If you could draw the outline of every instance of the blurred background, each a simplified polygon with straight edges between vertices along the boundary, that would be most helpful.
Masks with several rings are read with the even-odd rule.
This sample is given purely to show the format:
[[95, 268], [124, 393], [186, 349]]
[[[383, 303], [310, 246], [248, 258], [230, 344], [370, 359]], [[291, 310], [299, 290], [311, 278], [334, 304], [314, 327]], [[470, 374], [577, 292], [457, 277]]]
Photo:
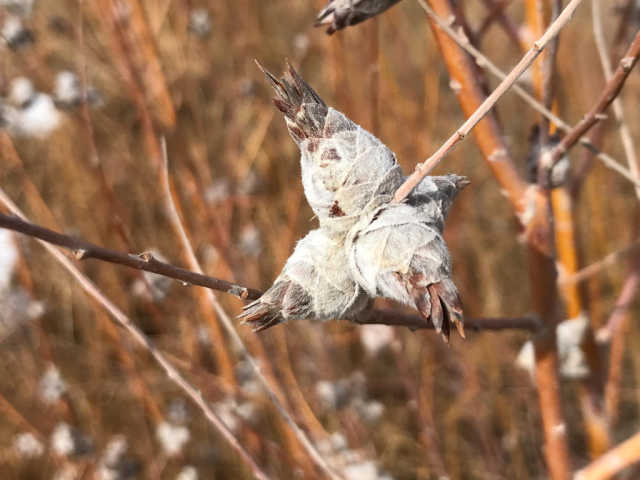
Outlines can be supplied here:
[[[158, 136], [166, 136], [172, 177], [191, 239], [207, 274], [263, 290], [275, 279], [298, 239], [317, 225], [300, 186], [299, 154], [271, 100], [272, 93], [253, 59], [278, 74], [287, 58], [328, 103], [379, 137], [395, 152], [406, 173], [433, 152], [464, 120], [426, 17], [417, 2], [406, 0], [379, 17], [330, 36], [312, 26], [324, 0], [256, 1], [99, 0], [0, 1], [0, 115], [6, 119], [0, 134], [0, 184], [34, 222], [123, 252], [153, 251], [157, 257], [184, 267], [187, 262], [164, 212], [158, 169]], [[517, 365], [518, 353], [532, 334], [521, 331], [473, 332], [447, 346], [433, 332], [335, 322], [281, 325], [257, 335], [241, 325], [237, 329], [300, 426], [314, 439], [320, 451], [351, 479], [530, 479], [547, 477], [538, 397], [529, 373]], [[0, 231], [0, 479], [251, 478], [250, 471], [166, 376], [33, 240]], [[238, 439], [272, 478], [322, 478], [232, 347], [201, 290], [174, 281], [88, 259], [79, 266], [131, 318], [203, 394]], [[455, 203], [445, 233], [454, 261], [454, 273], [468, 317], [520, 317], [532, 311], [526, 256], [512, 212], [471, 136], [440, 164], [436, 172], [465, 174], [472, 182]], [[635, 230], [635, 193], [630, 183], [595, 161], [575, 201], [576, 235], [582, 267], [632, 243]], [[601, 92], [604, 80], [591, 33], [591, 12], [587, 1], [560, 36], [556, 87], [558, 115], [575, 124]], [[640, 335], [635, 301], [626, 319], [609, 422], [613, 445], [639, 430]], [[630, 269], [631, 257], [624, 257], [586, 282], [587, 310], [595, 331], [606, 324]], [[538, 116], [516, 96], [508, 92], [496, 107], [504, 138], [524, 176], [530, 131]], [[563, 377], [562, 390], [572, 460], [577, 468], [590, 461], [583, 417], [578, 406], [581, 373], [578, 366]], [[523, 54], [520, 48], [495, 21], [476, 43], [501, 68], [509, 70]], [[632, 73], [621, 96], [632, 135], [638, 135], [640, 76]], [[594, 140], [619, 161], [625, 157], [613, 120], [607, 120]], [[493, 2], [460, 2], [472, 30], [479, 30]], [[610, 45], [625, 6], [605, 1], [601, 16]], [[505, 11], [517, 27], [524, 22], [524, 3], [512, 0]], [[219, 293], [227, 313], [237, 316], [243, 302]], [[587, 160], [578, 147], [571, 152], [572, 163]], [[638, 17], [627, 16], [630, 34], [636, 32]], [[608, 342], [599, 344], [605, 359], [609, 357]]]

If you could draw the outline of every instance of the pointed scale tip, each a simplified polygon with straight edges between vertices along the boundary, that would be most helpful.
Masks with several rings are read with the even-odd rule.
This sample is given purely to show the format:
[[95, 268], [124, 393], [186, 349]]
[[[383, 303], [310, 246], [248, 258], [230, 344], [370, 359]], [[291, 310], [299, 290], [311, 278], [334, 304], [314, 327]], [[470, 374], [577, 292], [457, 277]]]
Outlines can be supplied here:
[[464, 339], [466, 339], [466, 335], [462, 319], [457, 319], [454, 321], [456, 329], [459, 335]]

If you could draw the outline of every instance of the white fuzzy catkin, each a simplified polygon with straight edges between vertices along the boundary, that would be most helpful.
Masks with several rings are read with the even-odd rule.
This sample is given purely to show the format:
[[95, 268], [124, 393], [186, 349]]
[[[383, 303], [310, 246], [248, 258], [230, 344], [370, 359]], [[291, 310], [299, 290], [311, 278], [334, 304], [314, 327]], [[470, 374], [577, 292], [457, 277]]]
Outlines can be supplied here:
[[361, 287], [353, 280], [347, 267], [347, 260], [343, 243], [329, 236], [322, 230], [318, 229], [311, 232], [299, 242], [272, 286], [260, 299], [246, 306], [242, 315], [257, 331], [284, 321], [298, 319], [312, 319], [323, 320], [348, 317], [364, 309], [368, 303], [368, 298]]

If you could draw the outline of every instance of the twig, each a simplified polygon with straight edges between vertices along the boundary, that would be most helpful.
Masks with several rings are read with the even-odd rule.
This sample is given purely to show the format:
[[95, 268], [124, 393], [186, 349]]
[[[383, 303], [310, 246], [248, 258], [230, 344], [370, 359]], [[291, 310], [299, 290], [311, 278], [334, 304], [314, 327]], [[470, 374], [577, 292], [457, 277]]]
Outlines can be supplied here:
[[10, 229], [37, 238], [52, 244], [72, 250], [78, 260], [91, 259], [91, 258], [121, 265], [161, 275], [178, 280], [188, 285], [197, 285], [231, 294], [241, 299], [251, 300], [259, 298], [262, 292], [181, 268], [158, 260], [149, 253], [133, 254], [127, 254], [101, 247], [81, 239], [65, 235], [28, 222], [18, 217], [0, 214], [0, 227]]
[[[462, 48], [473, 57], [478, 66], [487, 70], [502, 81], [506, 80], [507, 74], [496, 66], [490, 59], [472, 45], [465, 36], [460, 34], [453, 29], [427, 4], [420, 1], [421, 6], [430, 18]], [[631, 182], [637, 187], [640, 186], [640, 182], [638, 182], [631, 172], [609, 155], [601, 151], [588, 139], [581, 137], [579, 141], [582, 146], [597, 157], [604, 165], [613, 170]], [[515, 93], [534, 109], [555, 124], [558, 129], [567, 132], [574, 128], [557, 116], [538, 101], [523, 88], [517, 84], [513, 84], [512, 89]]]
[[[182, 390], [201, 410], [209, 422], [223, 437], [249, 467], [256, 478], [265, 480], [269, 478], [258, 466], [250, 455], [213, 411], [197, 389], [191, 385], [142, 332], [121, 310], [106, 297], [96, 285], [77, 269], [70, 259], [59, 250], [45, 240], [37, 239], [44, 247], [79, 283], [85, 292], [105, 308], [110, 314], [142, 348], [146, 350], [163, 369], [170, 381]], [[0, 187], [0, 202], [10, 211], [21, 218], [24, 222], [28, 221], [25, 216]]]
[[[426, 322], [421, 316], [404, 313], [388, 309], [374, 309], [353, 319], [351, 322], [363, 325], [366, 324], [380, 324], [392, 326], [405, 326], [412, 330], [425, 329], [433, 329], [433, 324]], [[504, 330], [509, 329], [526, 330], [534, 332], [539, 330], [541, 326], [540, 320], [535, 316], [516, 317], [490, 318], [481, 317], [465, 318], [465, 330], [478, 331]]]
[[[211, 290], [206, 290], [209, 300], [220, 319], [222, 324], [244, 358], [248, 363], [278, 412], [283, 419], [289, 426], [312, 459], [330, 478], [335, 479], [341, 478], [329, 465], [321, 455], [304, 432], [295, 422], [261, 371], [259, 367], [235, 329], [231, 320]], [[192, 247], [175, 205], [170, 185], [168, 167], [168, 157], [164, 137], [161, 142], [163, 158], [163, 165], [161, 170], [162, 186], [164, 191], [165, 203], [170, 222], [179, 234], [181, 243], [191, 268], [199, 274], [203, 275], [202, 269]]]
[[[241, 299], [250, 300], [259, 298], [264, 293], [258, 290], [230, 283], [223, 280], [198, 273], [159, 261], [146, 253], [139, 255], [131, 255], [103, 248], [75, 237], [64, 235], [29, 222], [19, 217], [0, 214], [0, 228], [5, 228], [77, 252], [75, 258], [82, 260], [90, 258], [150, 272], [194, 285], [231, 294]], [[403, 326], [413, 329], [433, 329], [432, 324], [425, 322], [423, 318], [417, 315], [404, 314], [392, 310], [374, 309], [351, 321], [358, 324], [381, 324], [393, 326]], [[526, 316], [510, 318], [473, 318], [465, 319], [465, 327], [478, 331], [487, 330], [520, 329], [534, 331], [539, 328], [538, 319]]]
[[[542, 37], [535, 41], [532, 47], [523, 57], [507, 76], [485, 100], [478, 108], [436, 152], [424, 162], [417, 165], [414, 171], [394, 194], [394, 201], [398, 202], [407, 197], [410, 193], [420, 182], [475, 126], [493, 107], [503, 94], [507, 92], [517, 80], [528, 68], [544, 48], [550, 40], [554, 38], [570, 19], [582, 0], [571, 0], [555, 21], [549, 27]], [[426, 9], [425, 0], [417, 0]]]
[[635, 435], [618, 445], [587, 466], [576, 473], [573, 480], [602, 480], [610, 478], [628, 466], [636, 462], [640, 461], [640, 433], [636, 433]]
[[[628, 125], [625, 121], [623, 104], [617, 96], [613, 101], [613, 111], [617, 122], [619, 126], [619, 131], [627, 162], [630, 171], [636, 180], [640, 179], [638, 161], [633, 140]], [[594, 37], [604, 74], [605, 81], [609, 82], [613, 75], [611, 63], [608, 53], [602, 25], [602, 20], [599, 0], [592, 0], [592, 17]], [[640, 201], [640, 186], [636, 185], [636, 195]]]
[[640, 57], [640, 32], [639, 30], [634, 39], [621, 60], [614, 74], [604, 87], [603, 92], [590, 111], [561, 141], [553, 150], [543, 157], [543, 161], [540, 167], [550, 169], [571, 147], [575, 145], [582, 136], [594, 125], [605, 117], [603, 113], [620, 92], [624, 84], [626, 79]]
[[600, 342], [610, 342], [609, 361], [607, 380], [605, 387], [605, 411], [610, 424], [615, 424], [619, 414], [619, 403], [624, 361], [625, 347], [629, 322], [629, 308], [636, 295], [640, 281], [640, 270], [637, 265], [628, 276], [616, 301], [612, 312], [605, 325], [598, 330], [596, 337]]
[[632, 253], [640, 247], [640, 240], [637, 240], [630, 245], [624, 248], [611, 253], [600, 260], [593, 263], [583, 268], [572, 275], [560, 276], [558, 279], [558, 285], [563, 286], [581, 282], [597, 274], [605, 268], [614, 264], [620, 259], [627, 255]]
[[510, 0], [482, 0], [489, 12], [486, 18], [476, 32], [476, 39], [478, 45], [483, 36], [489, 29], [495, 20], [499, 21], [504, 31], [518, 48], [523, 44], [523, 40], [518, 28], [504, 11], [510, 2]]

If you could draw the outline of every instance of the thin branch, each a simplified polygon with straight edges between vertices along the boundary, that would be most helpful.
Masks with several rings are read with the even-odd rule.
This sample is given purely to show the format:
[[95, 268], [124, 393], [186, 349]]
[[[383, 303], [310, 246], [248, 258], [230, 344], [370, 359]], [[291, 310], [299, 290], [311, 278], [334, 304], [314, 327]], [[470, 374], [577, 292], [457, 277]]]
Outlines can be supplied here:
[[551, 168], [571, 147], [575, 145], [584, 134], [599, 121], [605, 118], [604, 112], [621, 91], [626, 79], [640, 57], [640, 32], [639, 30], [634, 39], [621, 60], [614, 74], [604, 87], [603, 92], [590, 111], [561, 141], [553, 150], [543, 157], [542, 168]]
[[[341, 478], [332, 468], [322, 456], [302, 429], [298, 426], [274, 391], [235, 329], [232, 321], [218, 301], [212, 290], [206, 290], [209, 300], [220, 319], [223, 326], [239, 350], [244, 359], [251, 367], [255, 375], [283, 420], [288, 424], [313, 461], [332, 479], [337, 479]], [[194, 270], [199, 274], [204, 275], [193, 249], [175, 204], [171, 190], [168, 168], [168, 158], [165, 139], [163, 137], [161, 142], [163, 159], [161, 175], [165, 204], [170, 221], [178, 233], [183, 248], [190, 266]]]
[[620, 391], [622, 383], [625, 348], [630, 320], [629, 309], [636, 296], [640, 280], [640, 269], [638, 269], [638, 262], [636, 259], [635, 266], [626, 280], [616, 301], [612, 312], [605, 325], [598, 330], [596, 338], [602, 342], [610, 343], [607, 381], [605, 387], [605, 410], [609, 423], [613, 425], [618, 418], [619, 412]]
[[495, 20], [499, 21], [504, 31], [518, 48], [523, 44], [522, 36], [517, 26], [505, 12], [505, 10], [511, 0], [482, 0], [489, 12], [486, 18], [476, 32], [477, 45], [481, 41], [483, 36], [489, 29]]
[[[518, 79], [528, 68], [545, 47], [560, 31], [569, 21], [582, 0], [571, 0], [555, 21], [549, 27], [542, 37], [535, 41], [532, 47], [499, 85], [484, 101], [478, 108], [436, 152], [424, 162], [417, 165], [414, 171], [394, 194], [394, 201], [398, 202], [407, 197], [420, 182], [475, 126], [493, 107], [503, 94], [507, 92]], [[417, 0], [426, 11], [427, 6], [425, 0]]]
[[[353, 322], [361, 325], [370, 324], [380, 324], [392, 326], [402, 326], [407, 327], [412, 330], [425, 329], [433, 329], [433, 325], [429, 322], [425, 322], [424, 318], [418, 315], [404, 313], [389, 309], [374, 309], [351, 320]], [[511, 329], [535, 332], [539, 330], [541, 326], [540, 320], [536, 316], [532, 316], [517, 317], [487, 318], [483, 317], [465, 318], [465, 330], [478, 331], [494, 331]]]
[[[490, 73], [502, 81], [506, 80], [507, 74], [499, 68], [487, 57], [472, 45], [466, 37], [462, 34], [457, 32], [452, 28], [439, 16], [435, 12], [427, 3], [419, 2], [423, 9], [430, 18], [462, 48], [473, 57], [478, 66], [485, 69]], [[516, 83], [512, 86], [512, 90], [522, 99], [535, 110], [555, 124], [558, 129], [566, 132], [571, 131], [573, 127], [557, 116], [538, 101], [523, 88]], [[597, 157], [605, 166], [613, 170], [631, 182], [637, 187], [640, 185], [632, 173], [609, 155], [601, 151], [588, 139], [581, 137], [579, 142], [586, 149]]]
[[[192, 386], [153, 344], [135, 324], [112, 302], [102, 292], [96, 285], [77, 269], [70, 259], [59, 250], [45, 240], [37, 239], [44, 247], [79, 283], [85, 292], [105, 308], [109, 313], [142, 348], [147, 351], [162, 368], [171, 382], [183, 391], [201, 410], [209, 422], [223, 437], [228, 443], [240, 456], [249, 467], [256, 478], [265, 480], [269, 478], [260, 468], [249, 454], [222, 421], [211, 408], [198, 389]], [[24, 222], [28, 222], [26, 217], [0, 187], [0, 202], [10, 211], [21, 218]], [[6, 214], [1, 217], [7, 218]]]
[[16, 216], [0, 214], [0, 227], [16, 231], [73, 251], [76, 258], [80, 260], [95, 259], [126, 266], [136, 269], [150, 272], [172, 278], [189, 285], [197, 285], [231, 294], [241, 299], [250, 300], [256, 299], [263, 295], [261, 291], [234, 284], [230, 282], [187, 270], [158, 260], [149, 253], [133, 254], [127, 254], [104, 248], [81, 239], [65, 235], [28, 222]]
[[[75, 237], [65, 235], [29, 222], [19, 217], [0, 214], [0, 227], [20, 233], [76, 252], [75, 258], [80, 260], [93, 259], [126, 266], [132, 268], [146, 271], [184, 282], [189, 285], [195, 285], [231, 294], [241, 299], [250, 300], [259, 298], [263, 292], [255, 289], [233, 284], [223, 280], [198, 273], [156, 260], [149, 254], [131, 255], [103, 248]], [[392, 326], [403, 326], [413, 329], [432, 329], [433, 325], [425, 321], [422, 317], [384, 309], [374, 309], [351, 321], [357, 324], [382, 324]], [[473, 318], [465, 319], [465, 327], [476, 331], [489, 330], [518, 329], [536, 331], [539, 327], [538, 320], [533, 317], [526, 316], [510, 318]], [[237, 292], [247, 292], [246, 295]]]
[[569, 285], [587, 280], [601, 271], [605, 268], [614, 264], [623, 257], [636, 251], [640, 246], [640, 240], [637, 240], [630, 245], [624, 248], [611, 253], [600, 260], [593, 263], [585, 267], [573, 274], [563, 276], [559, 274], [558, 283], [561, 286]]
[[587, 466], [576, 473], [573, 480], [603, 480], [611, 478], [617, 473], [633, 463], [640, 461], [640, 433], [636, 433], [635, 435], [618, 445]]
[[[627, 162], [630, 171], [634, 176], [636, 180], [640, 179], [639, 167], [634, 144], [628, 125], [625, 121], [624, 108], [620, 99], [616, 97], [613, 102], [613, 111], [617, 122], [619, 126], [619, 131]], [[604, 74], [605, 81], [609, 82], [613, 75], [611, 63], [608, 52], [603, 30], [601, 13], [599, 0], [592, 0], [592, 18], [594, 37]], [[636, 196], [640, 201], [640, 186], [636, 186]]]

